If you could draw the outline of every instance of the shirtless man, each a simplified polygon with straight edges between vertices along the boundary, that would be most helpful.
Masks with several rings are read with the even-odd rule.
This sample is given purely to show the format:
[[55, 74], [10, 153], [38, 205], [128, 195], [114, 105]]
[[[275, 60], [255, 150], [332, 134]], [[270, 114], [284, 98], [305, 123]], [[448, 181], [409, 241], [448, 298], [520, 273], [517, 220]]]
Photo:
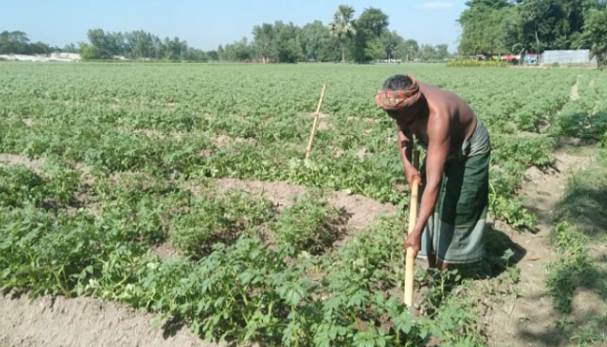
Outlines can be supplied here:
[[[412, 76], [396, 75], [386, 80], [376, 97], [376, 104], [386, 111], [388, 115], [396, 121], [398, 144], [406, 178], [410, 185], [416, 178], [424, 183], [418, 219], [413, 231], [405, 241], [405, 247], [412, 247], [416, 253], [421, 250], [420, 256], [426, 256], [431, 267], [447, 268], [448, 264], [464, 264], [480, 261], [484, 254], [483, 236], [486, 228], [486, 216], [488, 201], [488, 173], [490, 154], [490, 145], [488, 132], [468, 105], [455, 94], [430, 85], [419, 83]], [[413, 137], [427, 151], [422, 175], [411, 163]]]

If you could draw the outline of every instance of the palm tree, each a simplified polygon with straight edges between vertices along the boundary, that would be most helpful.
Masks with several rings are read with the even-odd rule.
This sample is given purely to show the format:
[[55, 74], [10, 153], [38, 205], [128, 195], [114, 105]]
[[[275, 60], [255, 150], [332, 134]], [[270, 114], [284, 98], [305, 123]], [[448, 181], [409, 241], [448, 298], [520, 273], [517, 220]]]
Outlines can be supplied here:
[[344, 63], [345, 61], [345, 47], [346, 41], [352, 37], [356, 32], [353, 23], [353, 16], [355, 11], [352, 7], [345, 5], [340, 5], [334, 16], [333, 22], [330, 25], [331, 34], [336, 38], [340, 46], [341, 52], [341, 62]]

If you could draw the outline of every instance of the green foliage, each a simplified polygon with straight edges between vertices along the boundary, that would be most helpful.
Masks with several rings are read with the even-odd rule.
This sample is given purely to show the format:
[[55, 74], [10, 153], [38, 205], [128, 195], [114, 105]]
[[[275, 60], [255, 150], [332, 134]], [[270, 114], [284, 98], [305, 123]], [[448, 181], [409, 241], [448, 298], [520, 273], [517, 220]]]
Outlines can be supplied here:
[[[85, 65], [74, 67], [53, 66], [49, 71], [55, 78], [40, 82], [39, 68], [27, 65], [1, 67], [5, 83], [0, 89], [3, 105], [0, 123], [0, 151], [11, 153], [25, 153], [29, 156], [59, 156], [85, 164], [106, 174], [123, 171], [145, 172], [159, 178], [228, 177], [278, 180], [335, 190], [348, 190], [386, 202], [399, 203], [407, 198], [393, 188], [404, 181], [394, 144], [393, 126], [375, 106], [371, 96], [385, 77], [397, 72], [396, 67], [382, 66], [361, 70], [354, 66], [317, 65], [295, 66], [255, 66], [221, 65], [206, 67], [172, 66], [170, 73], [159, 65]], [[525, 169], [533, 165], [543, 167], [549, 164], [552, 143], [547, 135], [558, 135], [556, 125], [550, 128], [550, 134], [541, 132], [559, 116], [562, 105], [569, 105], [569, 92], [578, 75], [591, 72], [572, 70], [532, 70], [484, 69], [482, 74], [470, 74], [467, 69], [450, 69], [411, 64], [410, 72], [429, 82], [455, 91], [468, 101], [490, 130], [493, 150], [491, 183], [495, 190], [493, 212], [515, 224], [520, 217], [525, 225], [529, 221], [518, 203], [511, 204]], [[318, 131], [312, 161], [301, 160], [310, 123], [309, 112], [314, 109], [321, 82], [329, 83], [331, 88], [323, 107], [330, 129]], [[594, 88], [586, 89], [580, 84], [580, 98], [576, 103], [589, 103], [587, 108], [601, 110], [601, 79], [597, 79]], [[530, 132], [529, 139], [520, 140], [520, 130]], [[243, 83], [236, 87], [229, 81], [237, 76]], [[289, 77], [298, 75], [296, 92]], [[344, 76], [357, 76], [351, 82], [343, 83]], [[228, 139], [225, 143], [217, 143], [218, 135]], [[31, 117], [31, 127], [21, 120]], [[142, 76], [156, 75], [150, 81]], [[253, 83], [264, 88], [249, 88]]]
[[590, 1], [580, 0], [570, 1], [548, 0], [537, 1], [533, 0], [525, 0], [513, 2], [504, 0], [496, 1], [475, 0], [467, 2], [468, 8], [462, 12], [459, 19], [462, 29], [462, 36], [460, 42], [460, 53], [467, 55], [485, 53], [498, 54], [508, 53], [517, 54], [524, 50], [538, 52], [554, 49], [569, 49], [592, 48], [598, 55], [599, 61], [602, 42], [605, 42], [604, 30], [605, 24], [604, 16], [605, 4], [600, 1]]
[[208, 194], [203, 197], [196, 198], [190, 205], [189, 209], [175, 218], [173, 229], [170, 233], [171, 242], [184, 253], [198, 258], [209, 253], [215, 244], [219, 242], [226, 244], [230, 244], [243, 234], [253, 236], [260, 233], [259, 227], [264, 223], [272, 221], [274, 214], [274, 207], [271, 202], [259, 197], [254, 197], [244, 192], [234, 191], [224, 194]]
[[0, 32], [0, 54], [48, 54], [52, 48], [47, 44], [40, 42], [31, 43], [26, 33], [19, 31], [14, 31], [10, 32], [6, 30]]
[[29, 202], [35, 204], [40, 204], [45, 197], [44, 180], [40, 176], [24, 167], [8, 167], [0, 166], [0, 182], [1, 202], [2, 206], [20, 207]]
[[286, 209], [278, 216], [276, 221], [272, 226], [273, 233], [278, 243], [288, 248], [290, 253], [296, 254], [302, 251], [306, 251], [314, 254], [320, 254], [335, 241], [339, 238], [343, 232], [343, 223], [340, 211], [329, 205], [327, 201], [317, 192], [311, 193], [296, 200], [294, 205]]
[[598, 73], [596, 75], [588, 76], [578, 79], [577, 86], [579, 96], [576, 100], [572, 100], [563, 107], [558, 114], [551, 130], [557, 135], [561, 135], [578, 138], [590, 142], [599, 142], [607, 129], [607, 103], [605, 99], [607, 95], [604, 85], [607, 80], [604, 74]]
[[[89, 295], [122, 301], [159, 313], [168, 323], [187, 324], [200, 335], [233, 343], [259, 342], [264, 345], [357, 345], [418, 346], [436, 342], [443, 345], [483, 345], [474, 302], [445, 287], [466, 285], [451, 278], [435, 278], [439, 291], [430, 294], [434, 307], [432, 314], [414, 319], [399, 301], [401, 290], [403, 216], [391, 217], [364, 231], [345, 237], [337, 248], [326, 248], [340, 238], [343, 213], [330, 207], [325, 200], [310, 194], [279, 213], [268, 201], [244, 193], [215, 191], [204, 186], [214, 178], [226, 177], [295, 183], [325, 190], [343, 190], [403, 206], [408, 197], [395, 188], [404, 183], [394, 137], [394, 125], [375, 107], [372, 96], [383, 79], [403, 69], [395, 66], [301, 65], [224, 65], [202, 66], [142, 64], [98, 64], [58, 65], [0, 64], [0, 152], [46, 158], [47, 164], [34, 171], [15, 166], [0, 165], [0, 286], [6, 291], [30, 291], [35, 294]], [[569, 106], [571, 86], [581, 74], [579, 104], [590, 110], [602, 110], [600, 74], [587, 70], [543, 70], [485, 69], [477, 71], [411, 64], [407, 69], [422, 80], [455, 91], [469, 102], [490, 131], [493, 148], [491, 170], [491, 213], [522, 229], [534, 223], [517, 196], [526, 168], [551, 166], [551, 152], [559, 134], [555, 119]], [[326, 113], [310, 159], [302, 159], [319, 86], [325, 83], [330, 85], [322, 112]], [[182, 255], [159, 258], [154, 252], [166, 241], [174, 242]], [[503, 271], [513, 254], [501, 249], [493, 251], [492, 264]]]
[[153, 34], [140, 30], [129, 32], [106, 32], [101, 29], [97, 28], [88, 30], [87, 35], [89, 42], [81, 43], [80, 48], [80, 52], [82, 60], [105, 59], [111, 59], [115, 56], [121, 56], [133, 59], [167, 59], [173, 61], [206, 61], [207, 59], [205, 52], [188, 46], [186, 41], [183, 41], [176, 37], [172, 39], [167, 37], [163, 40]]
[[[607, 177], [605, 174], [607, 171], [607, 165], [603, 160], [599, 160], [570, 178], [564, 195], [559, 203], [555, 212], [559, 219], [576, 226], [577, 231], [591, 238], [600, 240], [606, 238], [605, 231], [607, 228], [607, 213], [604, 207], [607, 206]], [[604, 150], [599, 150], [598, 156], [604, 155]]]
[[341, 52], [341, 61], [343, 64], [346, 60], [346, 44], [350, 43], [356, 33], [356, 29], [354, 25], [354, 17], [355, 10], [351, 7], [347, 5], [340, 5], [334, 15], [333, 21], [329, 24], [331, 35], [333, 35], [339, 44]]
[[570, 313], [572, 309], [571, 305], [574, 294], [577, 288], [587, 288], [596, 290], [603, 298], [607, 293], [607, 283], [604, 279], [604, 272], [598, 268], [588, 253], [586, 246], [588, 239], [573, 226], [566, 223], [560, 223], [554, 228], [553, 238], [560, 251], [564, 253], [558, 260], [550, 264], [549, 269], [549, 274], [547, 278], [547, 286], [553, 298], [555, 307], [560, 312], [566, 314]]
[[327, 62], [335, 62], [340, 60], [339, 52], [336, 48], [335, 40], [331, 35], [330, 27], [324, 25], [322, 22], [318, 20], [307, 24], [302, 27], [300, 41], [302, 45], [303, 55], [304, 61]]
[[355, 20], [353, 24], [355, 32], [353, 39], [352, 54], [355, 62], [362, 63], [366, 63], [372, 60], [377, 54], [378, 49], [377, 46], [381, 47], [381, 38], [387, 31], [388, 23], [388, 16], [379, 9], [371, 7], [361, 13], [358, 19]]
[[471, 59], [461, 58], [457, 58], [455, 59], [449, 59], [447, 65], [449, 67], [506, 67], [509, 65], [507, 62], [492, 60], [486, 60], [488, 61]]
[[510, 23], [516, 18], [516, 14], [506, 1], [485, 2], [483, 1], [472, 1], [468, 3], [468, 8], [461, 13], [459, 20], [462, 30], [462, 34], [460, 42], [460, 53], [467, 55], [472, 55], [484, 53], [498, 54], [510, 52], [511, 46], [508, 46], [508, 40], [512, 39], [508, 31]]
[[47, 176], [44, 177], [22, 166], [4, 166], [0, 165], [0, 206], [5, 207], [22, 207], [29, 204], [41, 207], [47, 207], [56, 204], [71, 204], [74, 200], [74, 193], [79, 189], [79, 174], [73, 170], [64, 166], [56, 166], [47, 170]]
[[607, 285], [605, 265], [601, 256], [597, 257], [595, 252], [590, 251], [590, 243], [605, 239], [604, 235], [606, 216], [604, 209], [604, 202], [607, 197], [604, 175], [605, 163], [601, 161], [588, 168], [574, 174], [568, 183], [566, 193], [557, 210], [557, 220], [561, 221], [554, 229], [552, 235], [553, 243], [557, 246], [559, 255], [556, 260], [550, 263], [548, 269], [547, 286], [553, 298], [554, 305], [561, 315], [559, 322], [564, 337], [571, 343], [578, 345], [599, 345], [607, 340], [604, 332], [605, 316], [592, 314], [586, 317], [574, 312], [572, 306], [574, 298], [580, 291], [589, 292], [601, 300], [607, 298]]

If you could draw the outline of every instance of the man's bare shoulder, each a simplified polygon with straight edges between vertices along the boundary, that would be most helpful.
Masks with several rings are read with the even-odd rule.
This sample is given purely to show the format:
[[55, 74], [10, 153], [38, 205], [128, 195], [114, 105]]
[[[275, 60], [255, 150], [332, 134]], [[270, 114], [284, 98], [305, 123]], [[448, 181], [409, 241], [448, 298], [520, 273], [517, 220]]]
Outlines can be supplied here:
[[420, 90], [425, 97], [430, 101], [435, 102], [442, 101], [446, 102], [451, 101], [457, 101], [458, 103], [462, 99], [455, 93], [430, 84], [422, 83], [424, 84], [420, 84]]

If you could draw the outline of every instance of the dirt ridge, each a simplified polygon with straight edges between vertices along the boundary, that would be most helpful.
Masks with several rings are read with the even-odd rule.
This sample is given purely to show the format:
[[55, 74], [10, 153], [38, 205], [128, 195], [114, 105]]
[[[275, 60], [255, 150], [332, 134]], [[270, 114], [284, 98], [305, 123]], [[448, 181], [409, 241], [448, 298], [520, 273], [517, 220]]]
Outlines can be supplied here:
[[[494, 308], [488, 329], [490, 346], [563, 346], [561, 330], [557, 328], [558, 312], [554, 309], [552, 299], [546, 286], [547, 267], [558, 255], [550, 242], [550, 234], [554, 224], [554, 212], [565, 191], [568, 179], [573, 172], [589, 165], [594, 159], [590, 156], [578, 154], [566, 147], [557, 150], [554, 154], [555, 160], [554, 169], [543, 171], [532, 166], [525, 174], [525, 182], [520, 193], [526, 200], [527, 207], [538, 216], [538, 223], [536, 232], [517, 232], [511, 229], [509, 235], [514, 242], [522, 246], [527, 252], [518, 265], [521, 271], [520, 280], [516, 287], [517, 293], [513, 303], [503, 307]], [[500, 228], [509, 228], [501, 223]]]
[[44, 296], [33, 300], [23, 296], [16, 298], [0, 295], [0, 346], [13, 346], [17, 347], [34, 346], [153, 346], [216, 347], [221, 345], [202, 341], [184, 327], [173, 335], [165, 333], [160, 327], [154, 327], [151, 322], [155, 316], [143, 311], [133, 309], [122, 304], [86, 297], [71, 298]]

